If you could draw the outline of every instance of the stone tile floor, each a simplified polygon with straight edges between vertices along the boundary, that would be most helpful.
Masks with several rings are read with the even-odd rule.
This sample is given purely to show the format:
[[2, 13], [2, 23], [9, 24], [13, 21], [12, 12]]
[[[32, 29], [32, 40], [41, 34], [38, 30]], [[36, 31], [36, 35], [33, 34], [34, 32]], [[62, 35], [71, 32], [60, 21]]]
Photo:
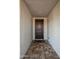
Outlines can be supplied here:
[[29, 49], [28, 50], [28, 51], [23, 59], [60, 59], [54, 50], [50, 45], [48, 42], [44, 41], [33, 41]]

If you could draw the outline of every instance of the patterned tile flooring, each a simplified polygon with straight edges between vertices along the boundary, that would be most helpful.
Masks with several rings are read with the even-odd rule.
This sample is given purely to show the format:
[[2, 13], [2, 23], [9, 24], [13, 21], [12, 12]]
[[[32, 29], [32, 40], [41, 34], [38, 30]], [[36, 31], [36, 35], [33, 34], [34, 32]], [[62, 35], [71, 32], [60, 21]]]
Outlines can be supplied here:
[[60, 59], [54, 50], [50, 45], [50, 44], [45, 41], [33, 41], [29, 49], [28, 50], [28, 51], [23, 59]]

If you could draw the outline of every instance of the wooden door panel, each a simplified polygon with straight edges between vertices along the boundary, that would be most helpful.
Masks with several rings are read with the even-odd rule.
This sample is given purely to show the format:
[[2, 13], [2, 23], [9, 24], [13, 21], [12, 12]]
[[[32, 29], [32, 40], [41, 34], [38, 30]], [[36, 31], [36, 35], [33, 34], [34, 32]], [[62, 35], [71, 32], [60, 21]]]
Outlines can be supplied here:
[[44, 23], [43, 25], [44, 21], [42, 20], [36, 19], [35, 22], [35, 39], [43, 39], [44, 37], [43, 33], [44, 35], [43, 31], [44, 32], [43, 26], [44, 28]]

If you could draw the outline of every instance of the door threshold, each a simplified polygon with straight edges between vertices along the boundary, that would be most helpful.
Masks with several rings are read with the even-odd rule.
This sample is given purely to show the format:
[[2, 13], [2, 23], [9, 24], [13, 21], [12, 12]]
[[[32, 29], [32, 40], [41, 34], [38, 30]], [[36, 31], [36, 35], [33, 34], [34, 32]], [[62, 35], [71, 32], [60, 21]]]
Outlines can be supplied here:
[[37, 40], [45, 40], [43, 39], [34, 39]]

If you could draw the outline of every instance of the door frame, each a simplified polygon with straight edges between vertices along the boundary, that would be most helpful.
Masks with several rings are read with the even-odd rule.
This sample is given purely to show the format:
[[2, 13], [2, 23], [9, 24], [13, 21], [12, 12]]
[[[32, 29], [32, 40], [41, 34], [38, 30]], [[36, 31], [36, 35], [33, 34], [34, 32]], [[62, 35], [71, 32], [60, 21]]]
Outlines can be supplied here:
[[[44, 21], [44, 32], [43, 30], [44, 34], [43, 37], [44, 35], [44, 39], [42, 40], [47, 40], [47, 18], [45, 17], [33, 17], [32, 20], [33, 20], [32, 25], [32, 29], [33, 33], [32, 36], [34, 41], [35, 39], [35, 20], [37, 19], [41, 20], [42, 18]], [[39, 40], [39, 39], [38, 38], [38, 40]]]

